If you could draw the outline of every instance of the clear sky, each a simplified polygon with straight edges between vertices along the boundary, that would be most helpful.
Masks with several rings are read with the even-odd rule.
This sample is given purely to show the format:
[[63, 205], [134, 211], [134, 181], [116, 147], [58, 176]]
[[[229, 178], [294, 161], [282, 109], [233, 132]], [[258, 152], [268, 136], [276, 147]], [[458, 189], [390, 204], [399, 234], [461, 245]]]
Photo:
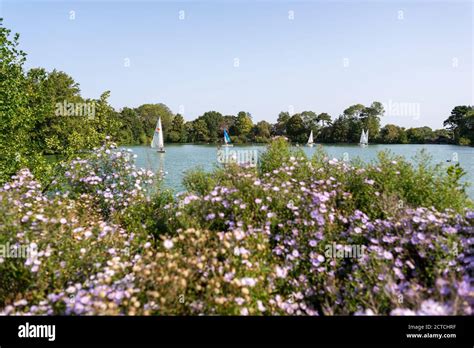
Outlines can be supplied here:
[[245, 1], [56, 1], [0, 0], [0, 16], [4, 18], [5, 26], [21, 34], [21, 48], [28, 53], [27, 68], [40, 66], [50, 70], [54, 68], [68, 72], [80, 85], [83, 96], [97, 98], [105, 90], [111, 90], [110, 102], [116, 108], [162, 102], [169, 106], [173, 112], [184, 112], [185, 119], [191, 120], [210, 109], [231, 115], [243, 110], [250, 112], [256, 122], [263, 119], [274, 123], [280, 111], [304, 111], [327, 112], [335, 118], [349, 105], [357, 103], [368, 104], [375, 100], [391, 107], [382, 124], [393, 123], [407, 127], [427, 125], [437, 129], [455, 105], [474, 104], [473, 79], [473, 3], [469, 1]]

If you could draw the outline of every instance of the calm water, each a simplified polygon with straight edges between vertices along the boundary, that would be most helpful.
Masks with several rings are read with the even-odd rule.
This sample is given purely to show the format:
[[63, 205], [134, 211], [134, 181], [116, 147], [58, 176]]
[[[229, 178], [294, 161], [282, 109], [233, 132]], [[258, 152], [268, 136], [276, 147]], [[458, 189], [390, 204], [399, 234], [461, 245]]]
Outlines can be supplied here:
[[[165, 171], [165, 185], [178, 192], [183, 190], [182, 179], [186, 170], [200, 166], [206, 170], [211, 170], [218, 165], [218, 148], [214, 145], [189, 145], [167, 144], [165, 154], [160, 154], [148, 147], [142, 146], [126, 147], [132, 149], [137, 156], [136, 162], [138, 167], [142, 167], [156, 171], [161, 170]], [[322, 147], [330, 156], [340, 159], [346, 158], [353, 159], [358, 157], [368, 162], [376, 157], [377, 152], [387, 149], [398, 155], [402, 155], [409, 159], [413, 158], [421, 149], [426, 149], [436, 163], [442, 163], [447, 166], [451, 165], [446, 160], [457, 159], [467, 173], [463, 181], [474, 183], [474, 148], [449, 145], [371, 145], [365, 149], [355, 145], [326, 145]], [[265, 146], [235, 146], [226, 150], [231, 151], [238, 151], [239, 156], [254, 153], [254, 150], [260, 153], [265, 150]], [[316, 150], [316, 146], [312, 148], [301, 147], [308, 155], [312, 155]], [[469, 194], [474, 200], [474, 187], [469, 187]]]

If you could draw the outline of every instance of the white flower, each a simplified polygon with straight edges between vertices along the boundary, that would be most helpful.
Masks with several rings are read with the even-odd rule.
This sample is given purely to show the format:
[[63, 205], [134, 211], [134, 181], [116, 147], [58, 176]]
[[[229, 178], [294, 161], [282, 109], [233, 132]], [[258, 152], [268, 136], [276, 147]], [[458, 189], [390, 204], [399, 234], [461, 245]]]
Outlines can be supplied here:
[[241, 284], [244, 286], [248, 286], [253, 287], [258, 282], [254, 279], [249, 277], [244, 278], [240, 279]]
[[174, 245], [173, 241], [168, 239], [169, 240], [165, 240], [164, 243], [164, 247], [167, 249], [171, 249]]
[[282, 268], [278, 266], [277, 265], [275, 269], [277, 277], [280, 278], [285, 278], [287, 275], [287, 270], [284, 268]]

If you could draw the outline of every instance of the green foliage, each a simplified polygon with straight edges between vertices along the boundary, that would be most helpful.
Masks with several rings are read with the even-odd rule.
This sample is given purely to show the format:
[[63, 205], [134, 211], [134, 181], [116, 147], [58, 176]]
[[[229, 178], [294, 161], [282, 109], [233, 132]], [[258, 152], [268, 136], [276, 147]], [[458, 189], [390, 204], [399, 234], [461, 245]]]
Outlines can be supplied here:
[[36, 77], [41, 80], [41, 75], [27, 77], [23, 70], [26, 54], [18, 48], [19, 35], [10, 36], [11, 31], [3, 27], [3, 20], [0, 19], [0, 138], [0, 183], [6, 181], [20, 169], [24, 167], [33, 168], [36, 174], [41, 178], [47, 175], [51, 169], [42, 156], [42, 144], [36, 136], [36, 125], [43, 120], [45, 106], [41, 96], [38, 91], [31, 87], [30, 81]]
[[433, 139], [433, 132], [431, 128], [429, 127], [421, 127], [417, 128], [411, 128], [407, 130], [407, 136], [410, 143], [422, 144], [426, 143], [430, 143]]
[[389, 124], [381, 128], [379, 141], [383, 143], [390, 144], [404, 144], [408, 142], [408, 140], [406, 132], [404, 128], [396, 126], [396, 125]]
[[264, 173], [268, 173], [280, 167], [282, 163], [286, 161], [290, 158], [292, 153], [288, 143], [284, 138], [280, 137], [270, 143], [267, 147], [267, 151], [260, 155], [260, 170]]
[[203, 195], [209, 192], [216, 184], [216, 183], [212, 175], [201, 168], [199, 167], [187, 171], [183, 179], [183, 185], [187, 191], [192, 192], [198, 193]]
[[[146, 189], [148, 182], [142, 170], [134, 168], [132, 158], [125, 152], [105, 147], [92, 152], [86, 159], [69, 161], [60, 188], [53, 186], [47, 189], [38, 184], [27, 170], [22, 171], [8, 184], [0, 188], [0, 245], [8, 243], [35, 248], [26, 259], [9, 257], [0, 261], [0, 314], [115, 315], [316, 315], [387, 314], [426, 314], [433, 305], [444, 314], [469, 314], [465, 261], [460, 257], [474, 222], [474, 213], [464, 209], [472, 206], [459, 183], [464, 171], [457, 164], [446, 169], [433, 167], [425, 153], [421, 153], [415, 165], [386, 153], [381, 153], [378, 160], [368, 164], [356, 161], [349, 163], [331, 159], [319, 148], [313, 159], [307, 159], [301, 150], [294, 152], [282, 137], [271, 143], [261, 162], [261, 170], [231, 164], [208, 174], [198, 170], [187, 174], [185, 181], [189, 191], [176, 196], [158, 187], [150, 191]], [[328, 253], [328, 247], [366, 246], [362, 256], [341, 257]], [[399, 300], [400, 293], [404, 299], [402, 309]]]
[[243, 138], [247, 139], [248, 138], [253, 127], [253, 124], [252, 119], [250, 113], [249, 113], [243, 111], [239, 112], [236, 118], [234, 126], [232, 129], [235, 131], [235, 135], [240, 136]]
[[36, 178], [43, 182], [48, 181], [55, 168], [45, 155], [53, 154], [62, 159], [69, 158], [101, 144], [107, 135], [114, 137], [121, 131], [121, 124], [114, 110], [108, 103], [109, 92], [104, 92], [98, 100], [85, 100], [80, 95], [79, 85], [67, 74], [54, 70], [49, 73], [42, 69], [35, 69], [25, 72], [23, 66], [27, 55], [18, 49], [18, 34], [10, 39], [10, 31], [0, 23], [0, 62], [0, 116], [2, 121], [0, 125], [0, 150], [2, 154], [0, 161], [0, 182], [5, 182], [21, 168], [30, 168]]
[[463, 105], [454, 107], [452, 111], [450, 116], [444, 121], [444, 126], [453, 132], [454, 136], [454, 140], [457, 144], [464, 145], [474, 144], [474, 106]]

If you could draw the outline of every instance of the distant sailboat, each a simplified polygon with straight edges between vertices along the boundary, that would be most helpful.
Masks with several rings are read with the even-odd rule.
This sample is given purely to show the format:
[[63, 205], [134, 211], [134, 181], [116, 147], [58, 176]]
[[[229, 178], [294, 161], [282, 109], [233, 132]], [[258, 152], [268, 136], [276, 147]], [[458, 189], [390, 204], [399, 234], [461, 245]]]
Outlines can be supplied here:
[[369, 146], [368, 145], [368, 130], [366, 131], [362, 130], [362, 133], [360, 139], [359, 145], [363, 147]]
[[229, 134], [228, 134], [226, 129], [224, 129], [224, 143], [226, 143], [222, 146], [225, 147], [233, 147], [233, 144], [231, 144], [231, 140]]
[[163, 134], [161, 122], [161, 118], [158, 118], [158, 119], [154, 134], [151, 144], [151, 148], [158, 149], [157, 152], [161, 153], [165, 153], [163, 137]]
[[307, 143], [308, 148], [309, 147], [313, 147], [314, 143], [313, 137], [313, 133], [312, 129]]

